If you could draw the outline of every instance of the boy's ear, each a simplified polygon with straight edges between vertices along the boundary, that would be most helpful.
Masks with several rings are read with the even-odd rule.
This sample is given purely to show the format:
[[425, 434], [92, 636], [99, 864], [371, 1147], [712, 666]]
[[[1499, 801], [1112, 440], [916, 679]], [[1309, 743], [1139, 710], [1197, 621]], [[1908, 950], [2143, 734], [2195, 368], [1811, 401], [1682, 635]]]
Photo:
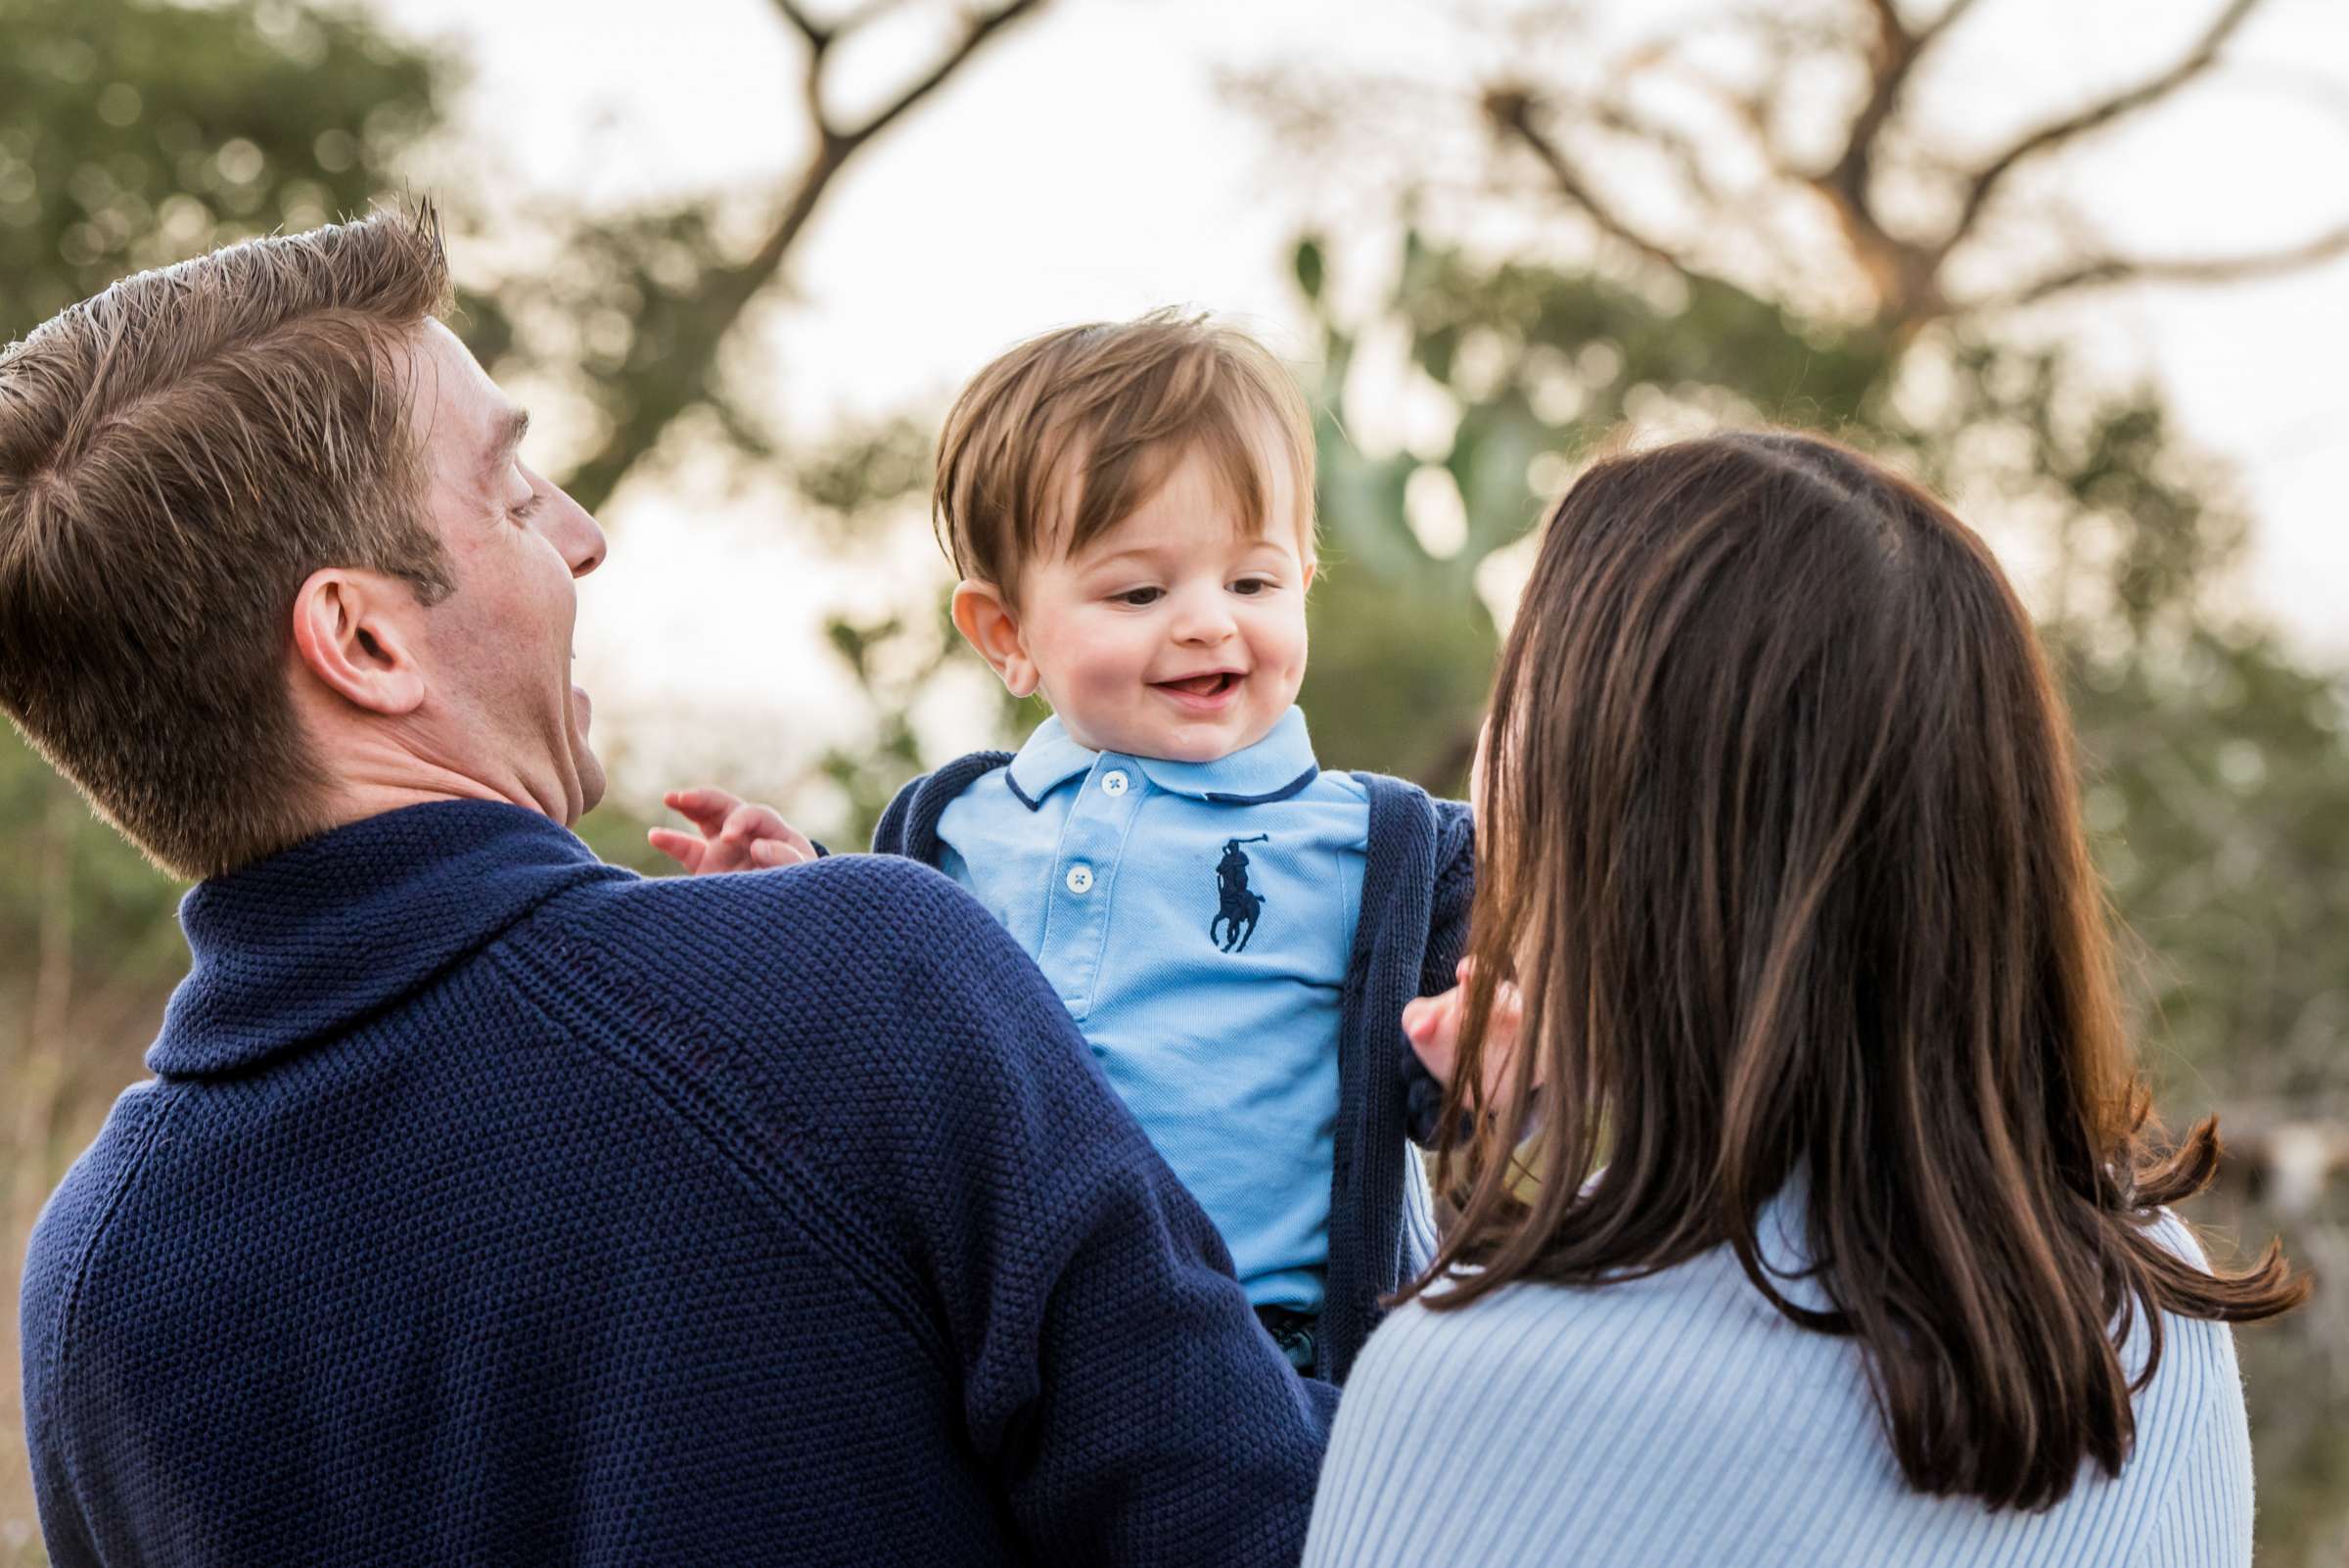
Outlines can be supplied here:
[[293, 606], [292, 632], [296, 657], [314, 678], [356, 707], [390, 717], [413, 713], [422, 703], [428, 688], [413, 637], [419, 608], [409, 584], [380, 574], [330, 567], [314, 573], [302, 583]]
[[958, 630], [998, 674], [1013, 697], [1023, 699], [1034, 695], [1038, 685], [1038, 673], [1028, 654], [1013, 610], [998, 586], [972, 578], [959, 582], [952, 598], [952, 619]]
[[1317, 568], [1317, 562], [1309, 559], [1304, 562], [1302, 589], [1310, 590], [1315, 578]]

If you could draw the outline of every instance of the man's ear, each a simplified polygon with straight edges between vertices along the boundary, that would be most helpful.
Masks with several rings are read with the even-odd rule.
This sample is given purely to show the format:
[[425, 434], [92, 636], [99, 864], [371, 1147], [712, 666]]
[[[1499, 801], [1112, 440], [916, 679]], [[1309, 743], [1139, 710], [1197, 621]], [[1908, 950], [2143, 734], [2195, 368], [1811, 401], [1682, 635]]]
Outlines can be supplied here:
[[1029, 655], [1009, 602], [998, 586], [975, 579], [966, 579], [957, 584], [952, 601], [952, 620], [964, 638], [993, 668], [1014, 698], [1032, 697], [1038, 687], [1038, 673]]
[[292, 631], [297, 657], [316, 679], [358, 708], [393, 717], [414, 712], [424, 701], [427, 685], [417, 655], [414, 634], [420, 608], [409, 584], [377, 573], [331, 567], [312, 574], [300, 587], [294, 605]]

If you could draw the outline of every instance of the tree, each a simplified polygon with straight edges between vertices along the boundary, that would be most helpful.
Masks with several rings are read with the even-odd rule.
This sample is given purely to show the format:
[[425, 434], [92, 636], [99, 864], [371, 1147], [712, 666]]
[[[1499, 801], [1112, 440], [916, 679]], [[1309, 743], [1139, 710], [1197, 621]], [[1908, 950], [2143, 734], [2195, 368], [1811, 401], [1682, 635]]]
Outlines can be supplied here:
[[[1001, 35], [1044, 10], [1049, 0], [1009, 0], [959, 15], [944, 45], [873, 107], [853, 115], [837, 104], [836, 67], [844, 49], [888, 15], [906, 9], [901, 0], [866, 0], [834, 18], [820, 18], [796, 0], [769, 0], [778, 18], [804, 45], [796, 97], [803, 107], [806, 147], [795, 169], [764, 199], [757, 244], [742, 252], [725, 239], [737, 204], [699, 194], [619, 214], [556, 215], [568, 235], [548, 270], [505, 280], [497, 292], [517, 330], [497, 346], [520, 359], [562, 366], [601, 418], [589, 450], [559, 481], [583, 507], [598, 511], [677, 422], [702, 409], [741, 451], [763, 461], [777, 456], [775, 439], [757, 414], [730, 393], [723, 371], [724, 351], [786, 276], [790, 258], [829, 191], [866, 149], [903, 121]], [[576, 326], [590, 319], [609, 326], [610, 332], [579, 342]]]

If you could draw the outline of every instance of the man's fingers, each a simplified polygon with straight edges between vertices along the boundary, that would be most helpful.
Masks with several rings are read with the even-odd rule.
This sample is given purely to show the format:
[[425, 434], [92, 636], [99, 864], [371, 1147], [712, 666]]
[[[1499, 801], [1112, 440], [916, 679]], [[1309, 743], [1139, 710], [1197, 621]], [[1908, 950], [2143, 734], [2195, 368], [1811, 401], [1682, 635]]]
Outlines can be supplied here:
[[677, 861], [688, 874], [697, 873], [707, 853], [706, 841], [700, 837], [664, 828], [653, 828], [648, 831], [647, 838], [651, 847]]

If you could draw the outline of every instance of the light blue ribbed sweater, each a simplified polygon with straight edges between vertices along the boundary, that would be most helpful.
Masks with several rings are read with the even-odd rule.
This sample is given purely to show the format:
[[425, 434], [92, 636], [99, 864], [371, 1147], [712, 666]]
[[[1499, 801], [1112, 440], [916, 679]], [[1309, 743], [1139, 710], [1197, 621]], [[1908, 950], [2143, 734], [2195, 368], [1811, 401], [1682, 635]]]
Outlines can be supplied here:
[[[2088, 1464], [2068, 1499], [2043, 1513], [1991, 1512], [1974, 1499], [1926, 1497], [1906, 1487], [1872, 1405], [1856, 1342], [1799, 1328], [1762, 1298], [1726, 1246], [1654, 1276], [1592, 1288], [1517, 1284], [1456, 1313], [1402, 1308], [1371, 1337], [1347, 1385], [1314, 1505], [1306, 1568], [1721, 1565], [1911, 1565], [1935, 1568], [2133, 1565], [2137, 1568], [2240, 1568], [2250, 1562], [2253, 1473], [2233, 1336], [2225, 1324], [2167, 1316], [2161, 1366], [2136, 1401], [2138, 1445], [2116, 1480]], [[1757, 1227], [1773, 1271], [1799, 1262], [1784, 1194]], [[2199, 1264], [2201, 1255], [2183, 1222], [2164, 1214], [2155, 1233]], [[1816, 1281], [1780, 1282], [1797, 1304], [1825, 1305]], [[2142, 1367], [2142, 1331], [2123, 1348], [2132, 1373]]]

